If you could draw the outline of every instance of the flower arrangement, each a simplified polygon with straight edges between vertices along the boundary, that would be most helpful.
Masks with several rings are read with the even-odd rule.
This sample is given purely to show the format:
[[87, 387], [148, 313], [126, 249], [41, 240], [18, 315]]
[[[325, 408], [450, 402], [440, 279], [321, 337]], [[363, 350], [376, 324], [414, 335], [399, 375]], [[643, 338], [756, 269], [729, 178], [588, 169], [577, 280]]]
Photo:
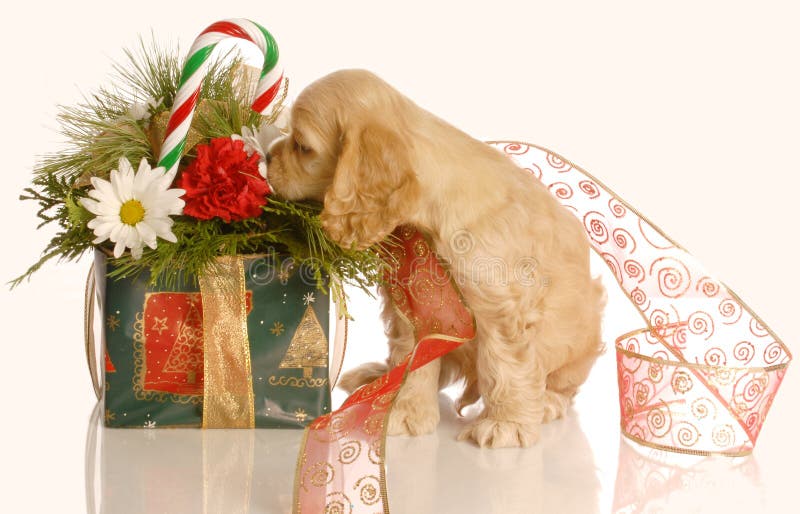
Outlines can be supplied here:
[[114, 275], [134, 275], [148, 269], [154, 283], [170, 284], [182, 271], [197, 276], [223, 255], [283, 253], [311, 265], [318, 287], [323, 287], [326, 274], [338, 279], [330, 281], [336, 301], [343, 299], [342, 281], [366, 288], [380, 280], [380, 258], [375, 250], [357, 251], [340, 248], [325, 235], [319, 222], [320, 204], [283, 201], [274, 197], [269, 185], [265, 154], [270, 142], [282, 133], [279, 123], [286, 96], [287, 80], [269, 115], [256, 113], [249, 106], [259, 77], [236, 55], [226, 54], [210, 62], [199, 96], [196, 111], [175, 171], [155, 166], [181, 79], [180, 52], [141, 42], [138, 51], [126, 51], [126, 62], [114, 64], [114, 83], [88, 96], [80, 105], [60, 108], [59, 119], [61, 131], [68, 141], [67, 149], [44, 156], [35, 167], [32, 184], [19, 198], [38, 202], [41, 226], [56, 224], [59, 230], [44, 250], [41, 259], [10, 284], [16, 286], [52, 258], [75, 260], [95, 246], [115, 261]]

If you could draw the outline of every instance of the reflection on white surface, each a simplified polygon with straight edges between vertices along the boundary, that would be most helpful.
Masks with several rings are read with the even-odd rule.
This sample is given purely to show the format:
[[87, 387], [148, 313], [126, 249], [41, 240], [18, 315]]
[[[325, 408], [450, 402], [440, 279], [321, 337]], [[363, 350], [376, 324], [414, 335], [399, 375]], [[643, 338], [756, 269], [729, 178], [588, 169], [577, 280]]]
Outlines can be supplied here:
[[[467, 419], [456, 416], [451, 398], [441, 394], [442, 423], [435, 434], [415, 438], [390, 437], [387, 451], [390, 503], [393, 514], [435, 514], [462, 513], [497, 514], [556, 514], [731, 512], [762, 512], [762, 493], [757, 464], [752, 457], [742, 459], [689, 457], [640, 447], [621, 441], [612, 506], [601, 504], [601, 487], [611, 487], [599, 478], [593, 451], [575, 413], [544, 427], [540, 443], [531, 449], [483, 450], [454, 438]], [[87, 441], [87, 509], [89, 514], [214, 513], [237, 514], [290, 513], [295, 464], [302, 432], [293, 430], [107, 429], [99, 426], [99, 408], [90, 423]]]
[[109, 429], [101, 427], [95, 432], [91, 428], [98, 425], [94, 415], [87, 440], [87, 501], [89, 514], [157, 513], [174, 514], [224, 513], [229, 514], [290, 513], [295, 464], [302, 430], [215, 430], [181, 429]]
[[626, 438], [621, 442], [613, 510], [614, 514], [723, 513], [744, 512], [752, 513], [764, 511], [762, 490], [757, 462], [753, 456], [734, 458], [721, 456], [709, 457], [698, 457], [651, 449], [628, 442]]
[[457, 418], [451, 398], [442, 394], [439, 401], [443, 421], [435, 434], [419, 437], [394, 437], [389, 439], [387, 454], [390, 502], [393, 511], [399, 513], [459, 513], [468, 512], [492, 514], [584, 513], [589, 514], [598, 513], [599, 482], [591, 449], [575, 415], [545, 426], [539, 444], [527, 449], [482, 449], [468, 443], [456, 441], [456, 436], [469, 419]]

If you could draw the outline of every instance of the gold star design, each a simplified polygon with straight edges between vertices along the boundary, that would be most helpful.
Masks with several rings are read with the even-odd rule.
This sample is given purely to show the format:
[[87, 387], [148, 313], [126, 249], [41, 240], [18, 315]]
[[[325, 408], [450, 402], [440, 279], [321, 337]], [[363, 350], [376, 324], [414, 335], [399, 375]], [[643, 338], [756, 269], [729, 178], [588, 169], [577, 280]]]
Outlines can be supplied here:
[[120, 319], [114, 315], [109, 315], [106, 322], [107, 323], [107, 327], [113, 332], [120, 326]]
[[294, 415], [297, 420], [298, 421], [302, 423], [303, 422], [307, 419], [308, 415], [303, 408], [298, 408], [294, 413]]
[[273, 323], [273, 327], [270, 330], [273, 334], [277, 336], [281, 335], [284, 331], [285, 330], [284, 325], [284, 324], [278, 321], [277, 321]]
[[289, 276], [289, 272], [286, 270], [281, 270], [279, 273], [278, 277], [280, 281], [282, 284], [286, 284], [288, 282]]
[[167, 324], [167, 317], [162, 318], [154, 317], [155, 323], [153, 327], [153, 331], [157, 331], [161, 335], [163, 331], [168, 329]]
[[107, 409], [106, 408], [105, 415], [105, 421], [108, 422], [115, 420], [116, 414], [111, 411]]

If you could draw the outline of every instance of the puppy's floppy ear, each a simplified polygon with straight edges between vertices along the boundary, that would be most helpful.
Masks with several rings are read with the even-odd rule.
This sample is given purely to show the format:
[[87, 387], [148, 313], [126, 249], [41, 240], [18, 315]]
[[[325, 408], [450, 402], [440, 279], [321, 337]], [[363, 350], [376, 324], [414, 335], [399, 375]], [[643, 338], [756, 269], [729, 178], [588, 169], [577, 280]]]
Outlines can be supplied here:
[[345, 132], [343, 144], [332, 183], [325, 195], [321, 219], [323, 227], [332, 239], [345, 248], [363, 249], [383, 239], [398, 225], [407, 220], [416, 204], [420, 186], [411, 165], [407, 148], [401, 137], [388, 128], [378, 123], [369, 123]]

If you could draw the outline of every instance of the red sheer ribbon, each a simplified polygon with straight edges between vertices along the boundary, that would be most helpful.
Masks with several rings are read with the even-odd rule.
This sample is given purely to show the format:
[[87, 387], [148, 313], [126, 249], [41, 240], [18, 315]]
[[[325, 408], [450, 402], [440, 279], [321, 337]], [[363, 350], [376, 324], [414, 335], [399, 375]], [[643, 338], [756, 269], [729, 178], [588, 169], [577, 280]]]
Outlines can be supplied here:
[[298, 462], [295, 489], [295, 513], [323, 513], [388, 512], [388, 504], [384, 462], [387, 419], [393, 403], [407, 373], [451, 351], [475, 336], [474, 320], [455, 286], [422, 235], [413, 228], [406, 226], [397, 229], [394, 234], [398, 242], [384, 258], [392, 270], [387, 276], [389, 292], [396, 311], [413, 326], [417, 343], [413, 352], [385, 375], [354, 392], [337, 411], [316, 419], [306, 430]]

